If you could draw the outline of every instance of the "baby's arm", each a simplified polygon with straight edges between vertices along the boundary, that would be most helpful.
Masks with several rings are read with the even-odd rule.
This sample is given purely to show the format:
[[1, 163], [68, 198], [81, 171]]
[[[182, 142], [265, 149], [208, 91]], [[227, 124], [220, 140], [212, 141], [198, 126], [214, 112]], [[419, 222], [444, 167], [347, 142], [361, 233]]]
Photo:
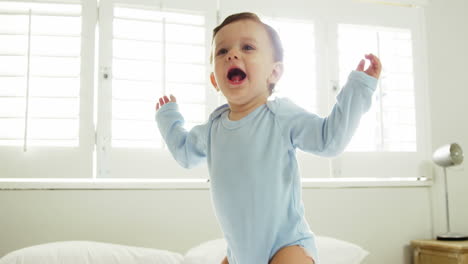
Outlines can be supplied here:
[[335, 156], [341, 153], [345, 148], [351, 139], [358, 125], [363, 114], [368, 111], [371, 105], [373, 92], [375, 91], [377, 84], [377, 79], [380, 75], [381, 69], [381, 65], [379, 59], [375, 56], [371, 54], [365, 56], [372, 63], [364, 72], [364, 60], [361, 60], [356, 69], [350, 75], [347, 82], [337, 97], [337, 101], [332, 111], [328, 117], [323, 118], [305, 111], [297, 107], [291, 106], [293, 115], [289, 117], [288, 125], [291, 141], [293, 146], [312, 153], [323, 156]]
[[173, 156], [179, 164], [185, 168], [191, 168], [206, 160], [206, 152], [207, 124], [193, 127], [192, 130], [188, 131], [183, 128], [184, 119], [179, 112], [175, 97], [171, 95], [169, 100], [167, 96], [160, 97], [156, 106], [156, 119], [160, 132]]

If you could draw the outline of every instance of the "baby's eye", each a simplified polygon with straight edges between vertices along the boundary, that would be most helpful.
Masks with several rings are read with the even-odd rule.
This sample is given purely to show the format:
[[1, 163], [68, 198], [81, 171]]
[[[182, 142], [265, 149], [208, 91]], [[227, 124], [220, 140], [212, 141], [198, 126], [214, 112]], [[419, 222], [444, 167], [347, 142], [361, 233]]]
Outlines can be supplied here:
[[218, 50], [218, 53], [217, 51], [216, 55], [220, 55], [228, 53], [227, 52], [227, 50], [223, 48], [223, 49]]
[[247, 44], [243, 46], [243, 49], [246, 50], [254, 50], [256, 49], [252, 46]]

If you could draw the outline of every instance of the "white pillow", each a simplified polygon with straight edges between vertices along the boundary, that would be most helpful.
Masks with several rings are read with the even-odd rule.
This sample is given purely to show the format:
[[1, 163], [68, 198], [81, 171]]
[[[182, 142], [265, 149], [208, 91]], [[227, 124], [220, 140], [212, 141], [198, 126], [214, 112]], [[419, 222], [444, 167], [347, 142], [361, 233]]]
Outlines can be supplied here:
[[226, 255], [227, 244], [225, 239], [218, 239], [214, 240], [208, 241], [201, 244], [188, 250], [184, 258], [183, 264], [220, 264]]
[[316, 239], [317, 248], [321, 264], [360, 264], [369, 253], [358, 245], [345, 241], [329, 237], [321, 236], [317, 236]]
[[[369, 253], [357, 245], [344, 241], [328, 237], [321, 236], [317, 236], [316, 240], [320, 263], [325, 264], [359, 264]], [[191, 249], [186, 253], [183, 264], [220, 264], [226, 254], [226, 249], [227, 245], [225, 239], [217, 239], [215, 240], [207, 241]]]
[[122, 245], [104, 243], [87, 241], [65, 241], [63, 242], [58, 242], [38, 245], [17, 250], [10, 253], [0, 259], [0, 264], [93, 264], [181, 264], [183, 260], [183, 256], [181, 254], [164, 250], [126, 246]]

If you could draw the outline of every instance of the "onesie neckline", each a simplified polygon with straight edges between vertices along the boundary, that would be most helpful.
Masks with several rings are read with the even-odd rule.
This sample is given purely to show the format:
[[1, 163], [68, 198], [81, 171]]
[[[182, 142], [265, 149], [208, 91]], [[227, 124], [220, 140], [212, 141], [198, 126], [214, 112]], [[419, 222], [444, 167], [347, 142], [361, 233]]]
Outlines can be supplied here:
[[242, 126], [257, 116], [259, 112], [265, 108], [266, 108], [266, 104], [263, 104], [250, 113], [246, 116], [239, 120], [235, 121], [229, 120], [228, 116], [230, 112], [230, 110], [224, 111], [221, 116], [221, 120], [224, 127], [228, 129], [234, 129], [238, 128]]

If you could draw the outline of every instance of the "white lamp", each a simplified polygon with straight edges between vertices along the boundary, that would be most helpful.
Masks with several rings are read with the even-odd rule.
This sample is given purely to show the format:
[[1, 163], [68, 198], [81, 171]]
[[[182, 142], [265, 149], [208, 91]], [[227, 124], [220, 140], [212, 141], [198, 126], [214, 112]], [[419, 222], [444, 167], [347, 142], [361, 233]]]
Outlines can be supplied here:
[[444, 174], [445, 195], [446, 203], [446, 213], [447, 233], [442, 234], [437, 236], [437, 240], [468, 240], [468, 236], [455, 232], [451, 232], [450, 227], [449, 203], [448, 200], [448, 189], [447, 184], [446, 167], [458, 165], [463, 162], [463, 152], [461, 147], [456, 143], [452, 143], [443, 146], [437, 149], [433, 154], [432, 158], [435, 163], [443, 168]]

